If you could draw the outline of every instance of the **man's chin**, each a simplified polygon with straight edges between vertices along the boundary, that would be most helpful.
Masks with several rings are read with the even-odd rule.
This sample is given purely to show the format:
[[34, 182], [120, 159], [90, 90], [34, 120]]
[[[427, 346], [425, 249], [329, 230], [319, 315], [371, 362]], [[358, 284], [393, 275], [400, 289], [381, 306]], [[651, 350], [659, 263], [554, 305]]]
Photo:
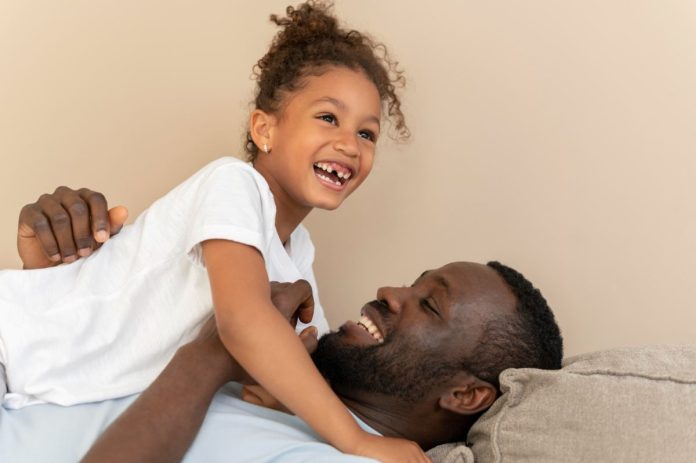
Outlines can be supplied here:
[[328, 334], [319, 339], [317, 348], [312, 355], [315, 365], [328, 382], [333, 385], [351, 389], [363, 389], [370, 390], [369, 383], [369, 378], [377, 376], [376, 370], [378, 362], [375, 361], [379, 350], [382, 345], [372, 344], [367, 345], [362, 342], [356, 342], [350, 332], [342, 326], [336, 331]]
[[453, 372], [462, 369], [458, 361], [452, 364], [446, 363], [440, 352], [425, 352], [418, 347], [392, 336], [382, 344], [368, 345], [356, 345], [342, 326], [339, 330], [328, 334], [319, 339], [317, 348], [312, 355], [315, 364], [324, 377], [336, 390], [343, 391], [377, 393], [398, 397], [409, 403], [414, 403], [422, 398], [435, 386], [451, 376]]

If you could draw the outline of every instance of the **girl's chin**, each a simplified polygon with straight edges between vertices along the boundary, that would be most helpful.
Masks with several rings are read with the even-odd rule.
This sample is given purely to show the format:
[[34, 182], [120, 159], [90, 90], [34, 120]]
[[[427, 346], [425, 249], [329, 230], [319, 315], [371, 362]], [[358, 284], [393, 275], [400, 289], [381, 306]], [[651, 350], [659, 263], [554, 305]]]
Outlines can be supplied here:
[[337, 209], [343, 202], [342, 199], [341, 201], [337, 201], [329, 202], [325, 201], [316, 203], [314, 207], [320, 209], [330, 211]]
[[315, 208], [330, 211], [336, 209], [343, 204], [347, 197], [347, 192], [342, 192], [340, 193], [326, 194], [326, 193], [314, 196], [308, 202]]

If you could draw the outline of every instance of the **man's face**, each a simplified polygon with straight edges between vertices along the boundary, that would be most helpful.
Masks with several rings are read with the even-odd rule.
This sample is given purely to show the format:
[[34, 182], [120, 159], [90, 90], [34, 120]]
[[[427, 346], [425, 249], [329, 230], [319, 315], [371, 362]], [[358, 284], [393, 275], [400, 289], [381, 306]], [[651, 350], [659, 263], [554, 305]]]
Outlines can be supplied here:
[[339, 393], [348, 394], [352, 391], [375, 392], [399, 397], [410, 402], [418, 401], [435, 388], [442, 386], [458, 372], [466, 369], [466, 361], [481, 337], [486, 323], [492, 319], [513, 315], [517, 299], [495, 270], [484, 265], [469, 263], [452, 263], [438, 269], [425, 272], [409, 287], [386, 287], [378, 289], [377, 300], [368, 303], [362, 308], [360, 322], [345, 322], [338, 330], [323, 337], [313, 357], [320, 371]]

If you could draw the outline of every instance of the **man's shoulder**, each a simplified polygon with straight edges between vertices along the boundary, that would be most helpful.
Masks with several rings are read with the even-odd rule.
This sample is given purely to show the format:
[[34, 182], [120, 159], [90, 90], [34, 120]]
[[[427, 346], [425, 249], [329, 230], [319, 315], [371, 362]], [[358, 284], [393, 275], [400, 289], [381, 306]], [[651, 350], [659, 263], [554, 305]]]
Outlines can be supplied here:
[[323, 441], [306, 423], [296, 416], [247, 403], [239, 399], [239, 385], [231, 383], [221, 389], [215, 397], [206, 417], [205, 424], [198, 436], [195, 444], [188, 453], [186, 461], [223, 461], [223, 456], [234, 452], [238, 461], [276, 461], [293, 462], [320, 461], [330, 463], [373, 462], [374, 460], [343, 454]]

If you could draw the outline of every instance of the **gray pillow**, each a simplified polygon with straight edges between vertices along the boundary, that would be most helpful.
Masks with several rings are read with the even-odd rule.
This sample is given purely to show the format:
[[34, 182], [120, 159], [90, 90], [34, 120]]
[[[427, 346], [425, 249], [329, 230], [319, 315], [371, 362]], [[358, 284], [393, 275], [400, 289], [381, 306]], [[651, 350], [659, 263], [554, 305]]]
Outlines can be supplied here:
[[563, 370], [510, 369], [502, 373], [500, 379], [503, 394], [471, 429], [468, 438], [477, 463], [502, 462], [566, 463], [573, 462], [632, 462], [649, 462], [692, 463], [696, 461], [696, 346], [626, 348], [581, 355], [565, 360]]
[[443, 444], [435, 447], [426, 452], [428, 456], [432, 461], [434, 463], [475, 463], [473, 454], [469, 448], [463, 443], [449, 443], [447, 444]]

